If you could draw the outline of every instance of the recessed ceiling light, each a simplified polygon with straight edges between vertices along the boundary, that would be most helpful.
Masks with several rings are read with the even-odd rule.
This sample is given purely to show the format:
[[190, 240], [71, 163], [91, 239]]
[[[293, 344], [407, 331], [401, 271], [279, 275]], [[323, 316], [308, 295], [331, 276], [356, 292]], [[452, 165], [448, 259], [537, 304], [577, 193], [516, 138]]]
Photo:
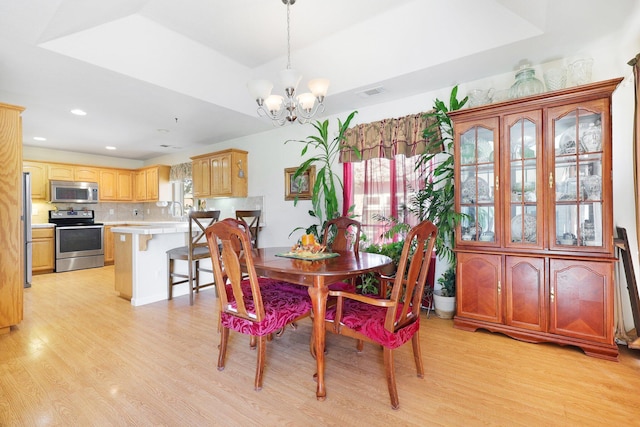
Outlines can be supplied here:
[[106, 146], [105, 148], [108, 150], [116, 150], [116, 147], [114, 146]]
[[88, 114], [84, 111], [80, 109], [74, 109], [70, 111], [72, 114], [80, 116], [84, 116]]
[[33, 137], [34, 140], [39, 141], [45, 141], [48, 140], [44, 137]]
[[165, 129], [161, 128], [162, 129], [157, 129], [157, 132], [164, 133], [169, 133], [170, 131], [169, 129]]

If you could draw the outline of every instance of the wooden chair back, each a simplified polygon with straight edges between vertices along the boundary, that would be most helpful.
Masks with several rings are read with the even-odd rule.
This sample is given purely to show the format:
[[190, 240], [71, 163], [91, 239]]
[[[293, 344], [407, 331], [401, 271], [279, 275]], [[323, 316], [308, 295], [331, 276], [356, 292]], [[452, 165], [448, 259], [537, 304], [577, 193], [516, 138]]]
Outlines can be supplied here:
[[258, 247], [258, 239], [260, 219], [262, 212], [258, 209], [256, 210], [236, 210], [235, 214], [237, 219], [241, 219], [247, 223], [251, 234], [251, 240], [253, 247]]
[[327, 221], [324, 232], [322, 244], [330, 248], [335, 251], [352, 251], [358, 254], [361, 231], [361, 223], [358, 221], [348, 217], [343, 216]]
[[[385, 328], [389, 331], [396, 331], [416, 321], [419, 317], [422, 299], [430, 267], [431, 257], [437, 234], [437, 227], [429, 221], [424, 221], [411, 229], [406, 236], [389, 299], [395, 302], [393, 308], [386, 313]], [[396, 312], [401, 306], [401, 314]]]
[[[233, 296], [234, 304], [230, 304], [227, 294], [222, 288], [218, 294], [222, 312], [254, 322], [259, 322], [263, 320], [265, 315], [260, 289], [251, 254], [252, 246], [249, 234], [246, 230], [244, 221], [231, 218], [227, 218], [209, 226], [206, 231], [206, 236], [212, 260], [215, 282], [220, 283], [226, 283], [231, 289]], [[251, 293], [253, 298], [254, 310], [248, 311], [245, 305], [244, 293], [241, 284], [247, 276], [250, 282]], [[246, 254], [246, 266], [247, 272], [243, 274], [239, 258]]]
[[206, 228], [217, 221], [218, 221], [220, 214], [220, 210], [214, 211], [193, 211], [189, 213], [189, 234], [190, 238], [189, 245], [189, 259], [193, 258], [194, 250], [199, 247], [206, 247], [207, 243], [205, 233]]

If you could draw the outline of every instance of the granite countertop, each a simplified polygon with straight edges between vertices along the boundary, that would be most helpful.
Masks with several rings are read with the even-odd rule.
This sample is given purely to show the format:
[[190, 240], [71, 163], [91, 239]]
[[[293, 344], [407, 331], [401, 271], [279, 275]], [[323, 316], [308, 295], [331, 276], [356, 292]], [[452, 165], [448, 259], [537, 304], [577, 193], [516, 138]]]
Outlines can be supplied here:
[[111, 232], [133, 234], [157, 234], [180, 233], [188, 232], [189, 226], [187, 222], [150, 222], [152, 221], [146, 223], [140, 222], [133, 224], [129, 222], [119, 225], [112, 225]]
[[38, 228], [53, 228], [55, 225], [51, 223], [32, 223], [31, 227], [33, 228], [31, 229]]

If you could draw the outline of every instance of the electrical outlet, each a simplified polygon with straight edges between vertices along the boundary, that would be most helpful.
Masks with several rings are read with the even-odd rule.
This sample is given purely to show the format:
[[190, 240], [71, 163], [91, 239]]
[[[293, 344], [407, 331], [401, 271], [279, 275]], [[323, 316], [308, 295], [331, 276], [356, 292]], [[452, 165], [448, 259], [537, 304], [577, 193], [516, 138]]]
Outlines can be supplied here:
[[138, 215], [138, 209], [133, 209], [133, 215], [136, 216]]
[[109, 209], [109, 214], [112, 215], [114, 214], [114, 209]]

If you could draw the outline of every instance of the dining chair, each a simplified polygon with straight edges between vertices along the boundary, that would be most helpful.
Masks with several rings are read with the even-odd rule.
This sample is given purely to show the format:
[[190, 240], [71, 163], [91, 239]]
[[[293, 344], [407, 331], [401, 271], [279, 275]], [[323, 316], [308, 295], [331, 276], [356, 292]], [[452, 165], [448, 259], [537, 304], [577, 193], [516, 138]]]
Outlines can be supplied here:
[[235, 214], [237, 219], [242, 219], [248, 224], [251, 235], [251, 241], [254, 248], [258, 248], [258, 238], [260, 222], [261, 212], [260, 208], [256, 210], [236, 210]]
[[[210, 258], [210, 254], [205, 236], [205, 231], [208, 226], [218, 220], [220, 215], [220, 210], [215, 211], [193, 211], [189, 213], [189, 225], [188, 232], [189, 240], [187, 245], [170, 249], [166, 252], [167, 256], [168, 298], [170, 301], [173, 296], [173, 287], [183, 283], [188, 283], [190, 305], [193, 305], [194, 299], [194, 291], [197, 292], [202, 288], [215, 285], [215, 280], [211, 282], [202, 284], [200, 282], [200, 272], [212, 273], [213, 269], [202, 268], [199, 261]], [[176, 271], [176, 261], [180, 260], [187, 261], [188, 265], [187, 273], [181, 273]]]
[[[333, 251], [352, 251], [358, 254], [361, 234], [361, 223], [353, 218], [342, 216], [330, 220], [326, 222], [323, 234], [322, 245], [326, 246]], [[346, 281], [336, 282], [330, 286], [330, 290], [342, 290], [350, 292], [356, 292], [356, 288], [353, 277]]]
[[418, 377], [423, 378], [424, 374], [419, 337], [421, 301], [430, 266], [431, 256], [437, 233], [437, 227], [429, 221], [424, 221], [411, 229], [406, 236], [398, 268], [389, 298], [374, 297], [342, 291], [330, 291], [329, 295], [337, 299], [337, 304], [327, 307], [325, 326], [327, 332], [348, 336], [360, 341], [370, 342], [382, 346], [388, 389], [392, 408], [396, 410], [399, 406], [398, 394], [396, 386], [393, 351], [408, 341], [412, 341], [413, 353]]
[[353, 218], [342, 216], [327, 221], [324, 230], [322, 245], [329, 247], [333, 250], [340, 251], [352, 251], [358, 254], [361, 234], [361, 223]]
[[[253, 262], [251, 241], [236, 219], [228, 218], [211, 225], [206, 229], [206, 236], [212, 260], [215, 279], [217, 283], [225, 283], [225, 291], [219, 290], [221, 336], [217, 369], [224, 370], [230, 329], [257, 339], [257, 361], [254, 388], [259, 391], [262, 387], [266, 355], [266, 345], [267, 339], [290, 323], [310, 316], [312, 306], [310, 298], [306, 295], [290, 291], [288, 283], [257, 276]], [[243, 279], [243, 272], [240, 262], [240, 257], [244, 257], [247, 279]]]

